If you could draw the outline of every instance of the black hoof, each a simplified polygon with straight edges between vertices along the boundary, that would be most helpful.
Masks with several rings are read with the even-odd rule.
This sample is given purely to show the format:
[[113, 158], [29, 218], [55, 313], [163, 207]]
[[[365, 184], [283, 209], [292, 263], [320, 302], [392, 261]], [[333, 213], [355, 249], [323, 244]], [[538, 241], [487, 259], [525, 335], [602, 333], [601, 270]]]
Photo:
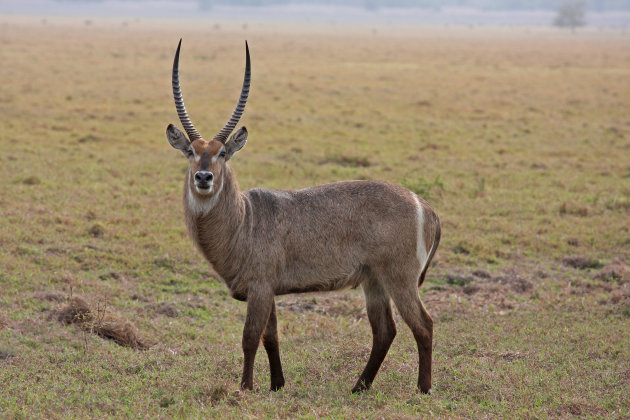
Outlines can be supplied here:
[[366, 384], [362, 382], [357, 384], [353, 387], [351, 392], [354, 394], [357, 394], [366, 391], [370, 389], [370, 385], [366, 385]]
[[284, 387], [284, 382], [280, 383], [274, 384], [271, 384], [270, 390], [276, 392], [274, 391], [278, 391]]

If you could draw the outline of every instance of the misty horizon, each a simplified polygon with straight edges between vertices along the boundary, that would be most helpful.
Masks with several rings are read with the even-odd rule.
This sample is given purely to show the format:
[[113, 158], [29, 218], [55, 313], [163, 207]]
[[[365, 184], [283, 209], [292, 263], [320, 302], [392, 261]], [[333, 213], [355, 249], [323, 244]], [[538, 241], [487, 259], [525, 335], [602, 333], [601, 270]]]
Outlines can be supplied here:
[[[403, 1], [391, 2], [372, 0], [347, 0], [341, 5], [330, 5], [330, 1], [322, 0], [318, 1], [239, 1], [249, 5], [226, 5], [224, 0], [192, 1], [117, 0], [24, 0], [19, 2], [0, 0], [0, 14], [19, 15], [32, 15], [44, 17], [82, 17], [94, 19], [99, 17], [142, 18], [196, 18], [200, 19], [257, 21], [331, 23], [339, 22], [377, 24], [418, 24], [500, 26], [551, 26], [556, 13], [555, 9], [526, 9], [514, 7], [526, 2], [508, 2], [513, 6], [512, 10], [473, 6], [505, 3], [498, 0], [478, 0], [441, 2], [441, 7], [430, 6], [436, 1], [417, 1], [417, 7], [404, 7]], [[588, 26], [625, 28], [630, 25], [630, 11], [593, 10], [586, 8], [586, 22]], [[609, 4], [622, 4], [625, 2], [599, 2]], [[448, 6], [454, 3], [461, 3], [460, 7]]]

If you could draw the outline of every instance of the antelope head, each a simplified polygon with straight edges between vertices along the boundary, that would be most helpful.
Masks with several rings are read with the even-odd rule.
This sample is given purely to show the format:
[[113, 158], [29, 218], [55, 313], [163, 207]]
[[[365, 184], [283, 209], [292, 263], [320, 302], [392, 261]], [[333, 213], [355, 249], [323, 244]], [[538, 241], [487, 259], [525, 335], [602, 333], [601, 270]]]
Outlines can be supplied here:
[[242, 127], [233, 134], [228, 141], [228, 137], [232, 132], [237, 124], [244, 110], [248, 96], [250, 86], [251, 72], [249, 49], [246, 41], [246, 65], [244, 79], [240, 97], [230, 119], [217, 135], [210, 141], [205, 140], [195, 128], [185, 108], [179, 81], [179, 72], [178, 68], [181, 43], [181, 38], [173, 61], [172, 80], [172, 85], [175, 104], [179, 118], [188, 136], [170, 123], [166, 130], [166, 135], [169, 142], [174, 148], [180, 150], [189, 161], [187, 185], [189, 197], [201, 200], [216, 198], [222, 189], [223, 181], [223, 175], [226, 170], [226, 162], [239, 150], [245, 145], [248, 134], [246, 128]]

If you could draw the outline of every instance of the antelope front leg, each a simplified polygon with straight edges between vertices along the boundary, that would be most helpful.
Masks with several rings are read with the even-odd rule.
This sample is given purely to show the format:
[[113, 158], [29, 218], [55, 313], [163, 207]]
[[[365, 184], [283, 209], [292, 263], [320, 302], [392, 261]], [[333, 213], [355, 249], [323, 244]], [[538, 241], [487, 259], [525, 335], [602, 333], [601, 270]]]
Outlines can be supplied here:
[[277, 319], [276, 315], [275, 302], [272, 302], [270, 315], [262, 338], [264, 346], [267, 352], [270, 366], [271, 386], [271, 391], [276, 391], [282, 388], [285, 382], [282, 369], [279, 351], [279, 344], [277, 330]]
[[242, 345], [244, 356], [244, 361], [242, 378], [240, 386], [241, 390], [253, 390], [253, 369], [256, 352], [263, 333], [268, 322], [274, 301], [274, 297], [273, 292], [269, 286], [262, 284], [253, 283], [248, 289], [247, 300], [247, 311], [246, 320], [243, 333]]

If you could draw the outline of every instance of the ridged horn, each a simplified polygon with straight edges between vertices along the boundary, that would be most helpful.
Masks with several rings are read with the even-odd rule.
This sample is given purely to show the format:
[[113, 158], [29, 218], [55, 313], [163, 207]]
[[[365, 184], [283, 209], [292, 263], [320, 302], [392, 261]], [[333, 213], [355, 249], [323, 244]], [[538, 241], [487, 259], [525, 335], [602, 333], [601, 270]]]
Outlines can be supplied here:
[[246, 65], [244, 79], [240, 97], [231, 117], [224, 127], [213, 139], [225, 143], [229, 135], [233, 131], [244, 111], [248, 96], [250, 87], [251, 73], [250, 56], [247, 41], [246, 42]]
[[179, 81], [179, 72], [178, 68], [180, 51], [182, 39], [180, 39], [175, 56], [173, 64], [172, 77], [172, 85], [175, 104], [179, 118], [184, 128], [188, 135], [191, 142], [202, 137], [195, 128], [187, 113], [184, 103]]

